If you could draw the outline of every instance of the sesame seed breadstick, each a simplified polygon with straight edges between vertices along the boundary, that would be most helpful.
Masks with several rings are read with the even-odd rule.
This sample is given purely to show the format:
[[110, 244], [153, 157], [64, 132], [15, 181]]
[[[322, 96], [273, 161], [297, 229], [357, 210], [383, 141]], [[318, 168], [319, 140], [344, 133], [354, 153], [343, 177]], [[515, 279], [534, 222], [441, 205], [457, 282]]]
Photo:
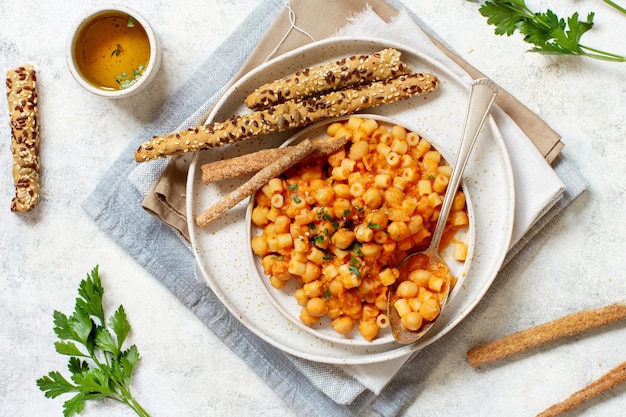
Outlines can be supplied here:
[[319, 121], [355, 113], [361, 110], [428, 93], [439, 86], [439, 79], [435, 75], [424, 73], [415, 73], [383, 81], [379, 81], [339, 91], [335, 91], [318, 97], [295, 102], [287, 102], [268, 109], [230, 118], [224, 121], [216, 122], [163, 136], [158, 136], [140, 145], [134, 154], [136, 162], [143, 162], [162, 157], [166, 157], [226, 145], [252, 137], [309, 125]]
[[270, 179], [274, 178], [297, 163], [312, 152], [313, 146], [311, 139], [306, 139], [294, 147], [290, 151], [262, 169], [249, 180], [227, 195], [215, 204], [196, 217], [196, 222], [199, 227], [204, 227], [224, 213], [229, 210], [245, 198], [253, 194], [265, 185]]
[[618, 386], [626, 381], [626, 362], [623, 362], [588, 385], [574, 393], [566, 399], [553, 405], [536, 416], [538, 417], [554, 417], [571, 410], [599, 395]]
[[39, 132], [37, 104], [36, 73], [32, 65], [25, 65], [15, 69], [11, 69], [7, 72], [6, 85], [12, 135], [11, 149], [13, 158], [13, 166], [12, 173], [16, 190], [16, 194], [11, 203], [11, 210], [15, 212], [25, 212], [34, 208], [39, 203], [39, 171], [40, 167], [39, 150]]
[[517, 332], [480, 346], [474, 348], [468, 351], [467, 357], [472, 367], [478, 367], [533, 348], [558, 339], [568, 337], [621, 320], [626, 318], [626, 302], [621, 302], [599, 308], [586, 310], [570, 314], [558, 319]]
[[[294, 146], [289, 146], [280, 148], [265, 149], [251, 153], [228, 159], [201, 165], [203, 184], [208, 184], [226, 179], [233, 178], [246, 174], [257, 171], [270, 164], [282, 156], [290, 152]], [[313, 150], [309, 156], [310, 158], [328, 155], [334, 152], [346, 144], [347, 141], [345, 136], [340, 138], [327, 140], [317, 140], [313, 142]]]
[[297, 72], [279, 80], [260, 86], [244, 100], [246, 104], [252, 110], [261, 110], [289, 100], [298, 100], [345, 87], [393, 78], [410, 73], [410, 68], [400, 60], [401, 53], [397, 50], [392, 48], [388, 48], [381, 51], [367, 55], [356, 55], [333, 62], [305, 69]]

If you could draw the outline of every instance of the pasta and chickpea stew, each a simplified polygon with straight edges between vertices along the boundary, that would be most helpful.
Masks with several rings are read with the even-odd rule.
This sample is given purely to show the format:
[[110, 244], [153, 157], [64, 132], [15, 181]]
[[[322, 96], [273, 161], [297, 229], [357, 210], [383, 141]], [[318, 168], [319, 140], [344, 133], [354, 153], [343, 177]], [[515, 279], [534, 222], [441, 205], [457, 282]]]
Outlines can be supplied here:
[[[359, 115], [327, 124], [326, 133], [328, 138], [346, 137], [348, 141], [345, 147], [327, 157], [305, 159], [268, 183], [253, 196], [250, 220], [260, 233], [251, 237], [251, 247], [272, 287], [279, 291], [295, 281], [294, 301], [301, 307], [299, 320], [307, 326], [313, 326], [326, 316], [336, 334], [348, 336], [356, 328], [364, 340], [371, 342], [388, 326], [387, 307], [389, 285], [398, 284], [400, 301], [393, 304], [401, 316], [408, 315], [404, 321], [410, 330], [416, 330], [439, 317], [442, 296], [456, 281], [456, 277], [446, 277], [435, 267], [425, 264], [419, 256], [412, 262], [410, 273], [400, 272], [400, 263], [408, 254], [425, 249], [430, 241], [452, 170], [440, 153], [422, 136], [399, 125]], [[454, 260], [464, 262], [468, 252], [468, 243], [455, 239], [456, 232], [469, 227], [469, 219], [465, 193], [458, 189], [440, 247], [451, 246]]]

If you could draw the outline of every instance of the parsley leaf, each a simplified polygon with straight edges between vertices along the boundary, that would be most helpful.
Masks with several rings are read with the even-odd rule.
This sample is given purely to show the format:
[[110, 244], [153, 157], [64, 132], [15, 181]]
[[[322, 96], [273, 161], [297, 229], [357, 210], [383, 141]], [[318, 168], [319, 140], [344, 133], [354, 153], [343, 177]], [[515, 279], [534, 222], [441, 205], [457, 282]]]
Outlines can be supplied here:
[[349, 269], [353, 274], [359, 278], [362, 278], [361, 273], [359, 269], [356, 265], [351, 265], [350, 264]]
[[130, 391], [132, 373], [139, 360], [139, 353], [135, 345], [122, 352], [122, 347], [131, 328], [124, 309], [121, 305], [106, 322], [102, 301], [104, 292], [97, 265], [80, 284], [74, 311], [69, 317], [58, 311], [53, 312], [54, 331], [60, 340], [55, 342], [55, 349], [60, 354], [70, 356], [68, 369], [71, 374], [71, 383], [59, 371], [52, 371], [37, 380], [37, 385], [47, 398], [55, 398], [64, 394], [76, 393], [63, 404], [64, 417], [70, 417], [83, 411], [86, 401], [108, 398], [125, 403], [141, 417], [150, 416], [134, 398]]
[[309, 240], [309, 242], [317, 246], [319, 246], [323, 245], [325, 241], [325, 237], [321, 235], [314, 235], [316, 236], [312, 236]]
[[[479, 8], [479, 12], [487, 19], [487, 23], [495, 26], [494, 34], [511, 36], [517, 31], [524, 36], [524, 41], [534, 45], [529, 51], [545, 54], [572, 55], [584, 56], [596, 59], [617, 62], [626, 62], [626, 57], [603, 51], [581, 44], [581, 39], [584, 34], [593, 28], [594, 12], [587, 13], [586, 20], [580, 20], [578, 12], [575, 13], [566, 20], [557, 16], [554, 12], [549, 9], [545, 12], [534, 12], [526, 5], [525, 0], [491, 0], [486, 2]], [[605, 0], [609, 4], [620, 9], [616, 4]]]
[[358, 256], [362, 257], [363, 255], [361, 248], [363, 246], [358, 242], [353, 242], [350, 247], [349, 250], [351, 251]]

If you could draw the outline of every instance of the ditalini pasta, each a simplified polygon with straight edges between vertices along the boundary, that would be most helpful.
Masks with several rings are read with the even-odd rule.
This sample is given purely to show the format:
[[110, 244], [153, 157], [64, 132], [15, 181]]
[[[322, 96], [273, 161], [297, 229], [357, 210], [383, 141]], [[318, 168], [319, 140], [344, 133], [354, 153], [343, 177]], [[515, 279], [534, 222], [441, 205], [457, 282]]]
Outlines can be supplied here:
[[[388, 287], [400, 277], [399, 262], [410, 252], [426, 247], [435, 225], [451, 171], [437, 150], [424, 138], [399, 126], [388, 126], [373, 119], [352, 116], [347, 121], [328, 124], [328, 137], [347, 137], [348, 145], [333, 154], [299, 164], [267, 182], [256, 194], [251, 219], [262, 232], [252, 238], [251, 246], [254, 254], [260, 257], [264, 271], [275, 288], [282, 289], [288, 281], [295, 280], [300, 284], [294, 296], [302, 308], [299, 320], [308, 325], [316, 324], [322, 316], [328, 316], [335, 331], [347, 335], [356, 327], [365, 340], [372, 341], [389, 322], [386, 315]], [[433, 320], [439, 313], [437, 300], [444, 291], [437, 273], [423, 264], [414, 283], [404, 285], [401, 291], [406, 307], [418, 313], [423, 321]], [[448, 225], [448, 234], [469, 225], [464, 193], [454, 190], [457, 194]]]

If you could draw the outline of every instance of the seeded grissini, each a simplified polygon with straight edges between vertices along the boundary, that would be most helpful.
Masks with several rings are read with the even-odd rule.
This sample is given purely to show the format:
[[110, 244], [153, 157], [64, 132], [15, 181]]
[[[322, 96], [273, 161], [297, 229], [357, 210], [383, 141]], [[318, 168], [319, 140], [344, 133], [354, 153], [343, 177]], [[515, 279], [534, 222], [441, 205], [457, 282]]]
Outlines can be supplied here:
[[6, 85], [12, 135], [11, 148], [13, 159], [13, 166], [12, 173], [16, 190], [16, 194], [11, 203], [11, 210], [15, 212], [25, 212], [34, 208], [39, 203], [39, 171], [40, 167], [39, 148], [39, 134], [36, 81], [36, 72], [32, 65], [25, 65], [18, 68], [11, 69], [7, 72]]
[[276, 177], [300, 161], [312, 152], [314, 148], [311, 139], [306, 139], [297, 145], [290, 148], [288, 152], [277, 159], [273, 162], [262, 169], [249, 180], [230, 193], [196, 217], [196, 222], [199, 227], [204, 227], [232, 208], [241, 201], [254, 193], [260, 189], [271, 179]]
[[[291, 151], [295, 145], [278, 148], [264, 149], [248, 154], [204, 164], [201, 167], [203, 183], [206, 185], [212, 183], [231, 178], [235, 178], [253, 172], [258, 171], [270, 164]], [[341, 136], [343, 137], [326, 140], [317, 140], [313, 141], [313, 149], [311, 153], [306, 159], [329, 155], [344, 146], [347, 142], [346, 136]]]
[[362, 110], [424, 94], [436, 89], [440, 82], [437, 76], [426, 73], [415, 73], [381, 81], [379, 81], [329, 93], [318, 97], [292, 102], [288, 102], [260, 111], [232, 117], [226, 120], [212, 123], [154, 138], [141, 144], [134, 154], [136, 162], [143, 162], [162, 157], [172, 156], [226, 145], [252, 137], [309, 125], [319, 121], [351, 114]]
[[397, 49], [388, 48], [378, 52], [366, 55], [356, 55], [336, 61], [302, 70], [281, 79], [263, 85], [259, 87], [245, 99], [246, 105], [253, 110], [262, 110], [290, 100], [298, 100], [319, 95], [326, 92], [355, 85], [384, 80], [402, 75], [410, 74], [410, 68], [400, 60], [401, 54]]

